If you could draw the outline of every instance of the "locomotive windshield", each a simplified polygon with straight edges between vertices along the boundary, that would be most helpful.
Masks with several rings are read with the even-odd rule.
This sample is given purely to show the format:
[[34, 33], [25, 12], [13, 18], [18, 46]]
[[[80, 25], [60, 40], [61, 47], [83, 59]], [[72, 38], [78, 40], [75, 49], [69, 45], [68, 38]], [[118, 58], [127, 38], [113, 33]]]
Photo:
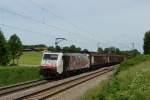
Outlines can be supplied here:
[[44, 55], [43, 59], [46, 60], [57, 60], [58, 56], [57, 54], [44, 54]]

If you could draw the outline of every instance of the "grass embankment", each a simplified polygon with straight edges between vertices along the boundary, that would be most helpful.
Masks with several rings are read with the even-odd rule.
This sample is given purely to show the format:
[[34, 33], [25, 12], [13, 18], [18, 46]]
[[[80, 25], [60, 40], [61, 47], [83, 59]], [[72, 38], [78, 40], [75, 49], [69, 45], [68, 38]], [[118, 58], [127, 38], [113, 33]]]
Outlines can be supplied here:
[[88, 91], [87, 92], [83, 97], [80, 98], [83, 100], [150, 100], [150, 56], [144, 56], [142, 55], [126, 61], [122, 63], [121, 64], [116, 74], [109, 80], [107, 80], [103, 82], [94, 88]]
[[0, 86], [10, 85], [18, 83], [32, 80], [39, 79], [40, 79], [39, 71], [39, 67], [22, 67], [16, 66], [18, 67], [12, 66], [11, 67], [9, 66], [10, 67], [4, 66], [0, 66]]
[[32, 51], [30, 52], [23, 52], [23, 54], [20, 59], [19, 62], [20, 65], [40, 65], [41, 60], [42, 56], [42, 52], [38, 52]]
[[[36, 65], [39, 66], [41, 61], [42, 52], [37, 52], [33, 51], [31, 52], [23, 52], [23, 54], [20, 59], [19, 61], [19, 65], [21, 66], [0, 66], [0, 86], [2, 86], [14, 84], [27, 81], [38, 79], [40, 79], [39, 71], [39, 67], [33, 67], [31, 66]], [[23, 66], [29, 66], [31, 67], [21, 67]]]

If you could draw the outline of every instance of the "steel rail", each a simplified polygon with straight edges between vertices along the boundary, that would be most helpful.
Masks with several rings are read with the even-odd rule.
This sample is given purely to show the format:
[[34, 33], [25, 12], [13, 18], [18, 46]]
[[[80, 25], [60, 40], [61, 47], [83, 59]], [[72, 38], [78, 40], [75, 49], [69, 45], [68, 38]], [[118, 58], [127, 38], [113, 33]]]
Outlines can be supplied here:
[[47, 80], [39, 79], [40, 80], [35, 80], [22, 83], [8, 86], [2, 87], [0, 89], [0, 97], [3, 96], [10, 94], [14, 92], [15, 92], [25, 89], [29, 88], [43, 84], [47, 83], [48, 81]]
[[69, 80], [65, 82], [58, 84], [57, 84], [54, 86], [52, 86], [48, 88], [38, 91], [36, 91], [33, 93], [20, 97], [19, 97], [14, 100], [31, 99], [42, 100], [50, 97], [64, 91], [73, 87], [80, 84], [85, 82], [94, 78], [105, 74], [113, 70], [114, 70], [114, 66], [113, 68], [109, 68], [98, 71], [82, 76], [78, 77], [74, 79]]

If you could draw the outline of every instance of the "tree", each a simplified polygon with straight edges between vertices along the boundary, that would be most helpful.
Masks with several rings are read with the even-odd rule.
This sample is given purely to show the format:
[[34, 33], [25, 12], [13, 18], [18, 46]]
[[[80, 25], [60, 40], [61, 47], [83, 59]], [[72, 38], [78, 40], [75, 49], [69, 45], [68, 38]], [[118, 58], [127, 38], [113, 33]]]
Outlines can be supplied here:
[[76, 45], [71, 45], [70, 48], [70, 52], [76, 52], [77, 53], [81, 51], [81, 48], [79, 47], [74, 46]]
[[121, 52], [119, 48], [116, 48], [115, 53], [117, 54], [121, 54]]
[[87, 53], [90, 51], [87, 49], [83, 49], [82, 52]]
[[37, 44], [39, 45], [34, 45], [34, 48], [47, 48], [47, 46], [43, 44]]
[[108, 53], [111, 54], [115, 52], [115, 47], [108, 47], [110, 48], [105, 48], [104, 51], [104, 53]]
[[49, 49], [48, 48], [46, 45], [42, 44], [38, 44], [36, 45], [23, 45], [23, 50], [26, 51], [41, 51]]
[[80, 47], [76, 47], [76, 52], [81, 52], [81, 48]]
[[48, 50], [52, 52], [56, 52], [56, 48], [52, 46], [50, 46], [49, 45]]
[[99, 47], [97, 50], [97, 52], [102, 54], [103, 53], [103, 49]]
[[145, 33], [144, 42], [144, 47], [143, 45], [144, 53], [145, 54], [150, 54], [150, 31], [149, 31]]
[[104, 53], [113, 54], [120, 54], [121, 53], [119, 49], [120, 48], [110, 47], [109, 48], [105, 48], [104, 51]]
[[134, 49], [130, 51], [131, 56], [133, 56], [133, 57], [141, 54], [137, 49]]
[[62, 51], [64, 52], [68, 52], [72, 53], [75, 52], [73, 53], [78, 53], [82, 50], [81, 49], [80, 47], [77, 47], [74, 45], [69, 46], [71, 47], [67, 46], [63, 47]]
[[15, 34], [11, 36], [8, 42], [9, 46], [9, 48], [12, 60], [13, 60], [13, 64], [15, 64], [14, 60], [17, 59], [17, 65], [19, 60], [19, 59], [22, 54], [23, 50], [22, 42], [21, 41], [19, 37]]
[[56, 45], [56, 47], [55, 47], [57, 52], [61, 52], [62, 50], [60, 46]]
[[70, 48], [70, 52], [75, 52], [76, 50], [76, 46], [75, 45], [71, 45]]
[[125, 50], [126, 55], [130, 57], [134, 57], [135, 56], [140, 55], [140, 52], [136, 49], [132, 49], [134, 50], [126, 51]]
[[70, 52], [70, 47], [66, 46], [64, 47], [63, 48], [63, 52], [66, 52], [64, 53], [69, 52]]
[[0, 29], [0, 65], [6, 65], [9, 61], [9, 57], [8, 46], [2, 31]]

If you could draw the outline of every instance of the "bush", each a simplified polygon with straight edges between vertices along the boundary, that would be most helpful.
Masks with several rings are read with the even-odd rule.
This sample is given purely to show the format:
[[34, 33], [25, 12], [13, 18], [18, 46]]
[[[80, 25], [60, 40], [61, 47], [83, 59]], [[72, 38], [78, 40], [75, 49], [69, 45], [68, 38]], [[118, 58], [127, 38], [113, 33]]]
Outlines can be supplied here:
[[[149, 64], [150, 66], [150, 61], [146, 61], [149, 60], [150, 60], [150, 56], [148, 55], [141, 55], [126, 61], [120, 64], [119, 70], [117, 74], [115, 74], [115, 76], [110, 78], [110, 79], [103, 82], [99, 85], [97, 86], [93, 89], [88, 91], [81, 99], [88, 100], [150, 100], [150, 79], [150, 69]], [[142, 62], [144, 63], [141, 63]]]
[[119, 69], [118, 67], [117, 73], [119, 73], [121, 71], [128, 69], [128, 68], [140, 63], [145, 61], [150, 60], [150, 55], [139, 55], [131, 59], [125, 61], [121, 63]]

